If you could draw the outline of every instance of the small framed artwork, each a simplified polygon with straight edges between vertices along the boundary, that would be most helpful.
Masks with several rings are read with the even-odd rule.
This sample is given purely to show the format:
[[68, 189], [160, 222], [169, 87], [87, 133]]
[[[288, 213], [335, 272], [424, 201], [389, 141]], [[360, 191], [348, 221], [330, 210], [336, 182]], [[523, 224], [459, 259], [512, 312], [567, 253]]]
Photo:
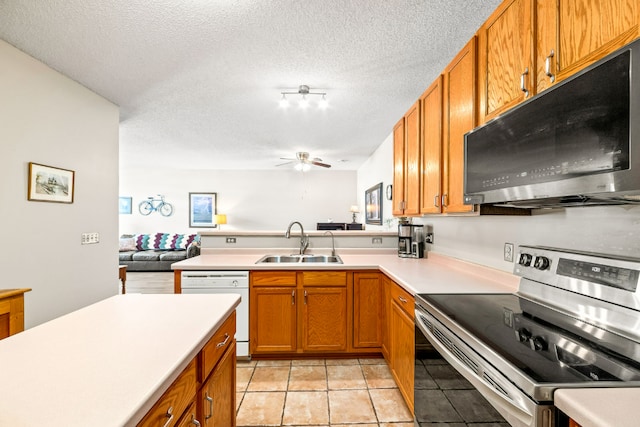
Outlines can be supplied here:
[[214, 228], [218, 226], [215, 222], [215, 217], [217, 210], [217, 193], [189, 193], [189, 227], [207, 227]]
[[378, 225], [382, 225], [382, 182], [365, 191], [365, 219], [367, 224]]
[[119, 197], [119, 214], [132, 214], [132, 197]]
[[28, 200], [33, 201], [53, 202], [62, 203], [73, 203], [74, 199], [74, 180], [75, 172], [73, 171], [29, 162], [28, 183]]

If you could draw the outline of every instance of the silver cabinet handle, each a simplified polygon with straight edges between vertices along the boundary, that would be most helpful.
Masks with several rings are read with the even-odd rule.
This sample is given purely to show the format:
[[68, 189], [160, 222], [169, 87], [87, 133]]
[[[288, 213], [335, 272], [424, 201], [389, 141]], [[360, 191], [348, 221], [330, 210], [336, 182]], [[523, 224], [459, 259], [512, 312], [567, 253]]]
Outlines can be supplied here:
[[434, 197], [434, 206], [436, 207], [440, 207], [439, 203], [438, 203], [440, 198], [439, 194], [436, 194]]
[[307, 302], [307, 292], [305, 289], [304, 294], [304, 303], [306, 306]]
[[191, 423], [197, 427], [200, 427], [201, 425], [201, 423], [194, 417], [196, 416], [192, 414]]
[[295, 305], [295, 290], [293, 290], [291, 295], [292, 297], [292, 305]]
[[407, 299], [403, 298], [405, 297], [399, 296], [398, 295], [399, 300], [403, 303], [407, 303], [408, 302]]
[[449, 194], [445, 193], [441, 196], [441, 205], [442, 207], [446, 207], [447, 205], [446, 201], [448, 197], [448, 195]]
[[163, 427], [167, 427], [170, 425], [174, 418], [173, 411], [173, 407], [169, 407], [169, 408], [167, 411], [166, 416], [168, 419], [165, 423]]
[[524, 96], [527, 97], [529, 96], [529, 90], [527, 89], [526, 82], [526, 77], [529, 73], [529, 71], [528, 67], [524, 69], [526, 70], [521, 74], [520, 84], [520, 88], [523, 93], [524, 91]]
[[225, 333], [225, 339], [221, 342], [219, 342], [216, 346], [216, 348], [220, 348], [225, 346], [227, 343], [230, 337], [228, 333]]
[[209, 415], [207, 415], [205, 416], [205, 420], [212, 418], [213, 414], [213, 398], [208, 395], [208, 391], [206, 394], [205, 392], [205, 399], [208, 401], [209, 405]]
[[550, 54], [546, 57], [545, 62], [545, 73], [549, 78], [552, 83], [555, 81], [555, 76], [551, 71], [551, 62], [554, 55], [555, 54], [553, 48], [550, 52]]

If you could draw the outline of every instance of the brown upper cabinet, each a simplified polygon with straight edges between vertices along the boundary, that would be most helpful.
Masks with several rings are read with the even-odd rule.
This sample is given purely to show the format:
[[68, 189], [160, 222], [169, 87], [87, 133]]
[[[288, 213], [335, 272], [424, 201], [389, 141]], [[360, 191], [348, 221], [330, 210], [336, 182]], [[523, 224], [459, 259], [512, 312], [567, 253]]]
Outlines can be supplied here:
[[479, 92], [479, 122], [483, 123], [521, 102], [532, 95], [533, 55], [532, 20], [531, 16], [533, 0], [506, 0], [498, 7], [478, 31], [478, 66], [480, 87]]
[[476, 37], [473, 37], [444, 70], [443, 110], [444, 114], [442, 195], [441, 202], [443, 213], [462, 213], [473, 212], [474, 205], [464, 205], [464, 135], [476, 126]]
[[442, 212], [441, 198], [442, 194], [442, 156], [443, 134], [442, 129], [443, 107], [443, 78], [441, 74], [431, 85], [420, 98], [422, 130], [421, 177], [421, 196], [420, 213], [425, 214], [438, 214]]
[[394, 162], [393, 211], [393, 215], [409, 216], [418, 215], [420, 210], [420, 103], [418, 100], [394, 127]]
[[635, 39], [640, 35], [639, 23], [640, 7], [636, 0], [505, 0], [494, 12], [478, 31], [479, 107], [479, 123], [484, 123], [534, 95], [565, 79]]

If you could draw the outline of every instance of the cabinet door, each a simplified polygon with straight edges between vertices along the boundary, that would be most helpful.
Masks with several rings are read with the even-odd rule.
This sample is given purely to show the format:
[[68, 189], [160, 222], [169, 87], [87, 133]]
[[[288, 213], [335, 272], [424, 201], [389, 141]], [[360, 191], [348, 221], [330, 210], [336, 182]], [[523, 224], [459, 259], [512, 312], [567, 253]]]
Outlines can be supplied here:
[[201, 424], [198, 419], [196, 415], [196, 407], [195, 402], [190, 405], [176, 425], [176, 427], [189, 427], [200, 426]]
[[354, 273], [354, 307], [353, 346], [356, 348], [380, 348], [382, 344], [383, 314], [383, 284], [379, 273]]
[[464, 135], [475, 127], [475, 102], [476, 86], [475, 82], [476, 46], [476, 40], [474, 36], [447, 67], [444, 72], [445, 134], [443, 184], [442, 212], [447, 213], [461, 213], [473, 211], [473, 205], [464, 205]]
[[420, 103], [418, 100], [405, 115], [406, 138], [405, 145], [405, 197], [404, 216], [417, 215], [421, 212], [419, 211], [420, 203], [420, 134]]
[[393, 282], [385, 275], [381, 275], [382, 277], [383, 306], [382, 313], [383, 324], [382, 333], [382, 352], [384, 357], [388, 364], [391, 364], [390, 325], [390, 317], [391, 319], [390, 311], [391, 289]]
[[411, 411], [413, 414], [414, 408], [414, 387], [415, 329], [415, 325], [413, 319], [407, 315], [397, 302], [392, 301], [391, 306], [391, 335], [392, 359], [391, 369], [399, 389]]
[[347, 291], [346, 287], [305, 287], [303, 291], [302, 312], [302, 345], [304, 351], [345, 351], [347, 346]]
[[558, 52], [557, 65], [558, 81], [562, 80], [582, 69], [637, 38], [639, 34], [639, 25], [640, 5], [637, 0], [583, 0], [561, 1], [557, 0], [557, 19], [555, 28], [560, 39], [556, 42]]
[[442, 146], [443, 142], [442, 135], [442, 111], [443, 107], [442, 96], [443, 91], [442, 76], [439, 76], [421, 97], [422, 146], [421, 153], [421, 184], [420, 213], [425, 214], [441, 213], [441, 176]]
[[292, 352], [296, 350], [296, 304], [297, 292], [295, 288], [289, 287], [252, 287], [250, 291], [250, 341], [251, 353], [270, 352]]
[[392, 213], [394, 215], [404, 215], [405, 195], [405, 154], [405, 126], [404, 117], [395, 125], [393, 132], [394, 138], [393, 142], [394, 172], [393, 180]]
[[198, 412], [202, 425], [208, 427], [232, 427], [236, 425], [236, 419], [235, 415], [236, 405], [235, 393], [236, 377], [236, 343], [234, 341], [224, 354], [209, 377], [200, 389], [199, 398], [199, 403], [201, 410]]
[[[528, 96], [533, 94], [532, 89], [534, 71], [532, 66], [533, 42], [531, 27], [531, 18], [532, 0], [512, 0], [503, 2], [489, 18], [478, 31], [479, 50], [480, 110], [480, 124], [485, 122], [521, 102]], [[523, 91], [522, 85], [527, 92]]]

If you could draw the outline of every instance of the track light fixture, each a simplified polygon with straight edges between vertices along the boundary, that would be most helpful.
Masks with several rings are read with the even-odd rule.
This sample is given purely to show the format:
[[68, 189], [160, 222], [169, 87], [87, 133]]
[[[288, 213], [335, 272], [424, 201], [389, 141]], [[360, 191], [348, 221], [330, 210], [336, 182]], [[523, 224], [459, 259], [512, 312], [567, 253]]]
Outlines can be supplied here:
[[309, 107], [310, 102], [309, 98], [313, 96], [320, 96], [321, 98], [318, 102], [318, 108], [322, 109], [326, 109], [328, 107], [328, 103], [325, 92], [311, 92], [308, 85], [300, 85], [297, 91], [285, 91], [281, 92], [281, 98], [279, 103], [281, 108], [287, 108], [289, 105], [289, 99], [286, 97], [289, 95], [297, 95], [300, 97], [298, 101], [298, 105], [301, 109], [305, 109]]

